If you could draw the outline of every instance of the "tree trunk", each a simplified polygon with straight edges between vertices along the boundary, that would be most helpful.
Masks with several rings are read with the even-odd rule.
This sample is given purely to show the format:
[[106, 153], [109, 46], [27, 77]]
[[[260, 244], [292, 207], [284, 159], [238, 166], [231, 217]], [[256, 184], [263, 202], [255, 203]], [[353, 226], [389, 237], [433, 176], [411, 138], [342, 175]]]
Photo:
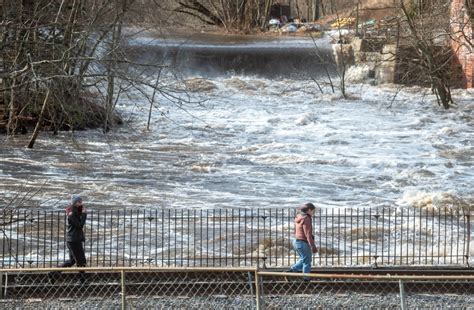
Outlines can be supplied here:
[[7, 135], [11, 135], [15, 132], [16, 124], [15, 125], [16, 116], [15, 109], [16, 111], [15, 104], [15, 88], [16, 80], [14, 77], [12, 82], [11, 80], [11, 87], [9, 100], [8, 107], [8, 114], [7, 131]]
[[315, 7], [313, 8], [314, 12], [313, 21], [321, 19], [320, 18], [320, 7], [322, 3], [322, 1], [320, 0], [314, 0], [313, 6]]
[[300, 20], [301, 18], [301, 14], [300, 9], [298, 4], [298, 0], [295, 0], [295, 4], [297, 16]]
[[113, 29], [112, 36], [112, 41], [110, 45], [109, 55], [111, 55], [108, 62], [107, 71], [107, 83], [106, 106], [106, 110], [104, 126], [104, 132], [107, 132], [109, 128], [113, 118], [114, 102], [115, 80], [115, 71], [117, 68], [117, 59], [116, 50], [120, 43], [122, 32], [123, 14], [125, 13], [127, 5], [127, 0], [122, 0], [122, 6], [116, 8], [116, 23]]
[[322, 16], [326, 16], [326, 10], [324, 4], [324, 0], [317, 0], [315, 1], [319, 1], [321, 6], [321, 12]]
[[261, 28], [262, 32], [265, 28], [269, 13], [270, 13], [271, 6], [272, 4], [272, 0], [265, 0], [264, 5], [263, 20], [261, 26]]
[[159, 69], [159, 70], [156, 82], [155, 83], [152, 96], [150, 101], [149, 114], [148, 114], [147, 131], [151, 130], [149, 129], [151, 121], [151, 116], [155, 98], [159, 83], [159, 82], [161, 75], [161, 69]]
[[50, 89], [48, 87], [43, 103], [40, 114], [37, 121], [33, 134], [27, 147], [28, 148], [33, 148], [35, 142], [39, 134], [39, 132], [43, 119], [45, 108], [46, 108], [50, 93]]

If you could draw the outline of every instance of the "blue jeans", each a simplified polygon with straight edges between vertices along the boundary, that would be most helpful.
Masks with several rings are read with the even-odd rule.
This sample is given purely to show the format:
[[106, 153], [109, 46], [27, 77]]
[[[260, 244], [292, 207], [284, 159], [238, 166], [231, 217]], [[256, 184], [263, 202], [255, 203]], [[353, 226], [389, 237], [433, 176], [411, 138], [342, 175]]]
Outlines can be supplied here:
[[303, 271], [303, 273], [311, 273], [312, 251], [310, 245], [306, 242], [294, 239], [293, 240], [293, 247], [294, 249], [298, 254], [300, 258], [299, 259], [295, 264], [291, 266], [292, 271], [299, 272]]

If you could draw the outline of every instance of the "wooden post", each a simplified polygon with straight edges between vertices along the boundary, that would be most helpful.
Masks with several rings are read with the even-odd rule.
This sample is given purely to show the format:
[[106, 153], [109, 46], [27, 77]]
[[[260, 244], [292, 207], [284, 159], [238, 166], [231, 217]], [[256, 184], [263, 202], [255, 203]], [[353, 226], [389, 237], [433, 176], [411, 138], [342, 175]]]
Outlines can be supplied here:
[[261, 308], [260, 300], [261, 296], [260, 283], [260, 276], [258, 272], [258, 270], [256, 270], [255, 273], [255, 277], [256, 295], [256, 310], [260, 310]]
[[406, 310], [407, 308], [405, 296], [405, 292], [404, 287], [402, 280], [399, 280], [400, 298], [401, 306], [401, 310]]
[[126, 305], [126, 292], [125, 271], [123, 268], [121, 271], [121, 308], [122, 310], [126, 310], [127, 306]]

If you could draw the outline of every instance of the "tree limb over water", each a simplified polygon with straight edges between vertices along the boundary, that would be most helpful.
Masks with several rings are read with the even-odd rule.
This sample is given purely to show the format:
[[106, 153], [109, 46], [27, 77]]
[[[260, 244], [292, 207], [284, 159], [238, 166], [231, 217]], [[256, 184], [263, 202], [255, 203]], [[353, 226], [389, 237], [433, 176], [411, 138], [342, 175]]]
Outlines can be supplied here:
[[[12, 135], [21, 127], [36, 127], [34, 135], [29, 144], [32, 148], [40, 129], [46, 127], [56, 131], [64, 129], [76, 129], [99, 126], [102, 121], [107, 118], [107, 110], [101, 109], [101, 102], [94, 97], [95, 91], [86, 85], [91, 84], [90, 77], [94, 74], [99, 81], [106, 73], [102, 68], [108, 59], [103, 55], [118, 56], [115, 51], [106, 48], [106, 44], [110, 39], [110, 32], [117, 28], [122, 17], [114, 18], [112, 13], [120, 7], [126, 7], [134, 1], [93, 1], [81, 0], [68, 3], [64, 1], [46, 0], [34, 1], [30, 0], [16, 1], [3, 1], [3, 19], [1, 48], [3, 52], [1, 77], [3, 82], [0, 86], [4, 104], [8, 106], [8, 117], [7, 132]], [[114, 122], [119, 123], [120, 119], [114, 115]]]
[[[56, 131], [102, 127], [105, 133], [111, 128], [123, 122], [114, 109], [123, 90], [131, 86], [142, 89], [140, 93], [146, 94], [151, 88], [160, 93], [168, 91], [164, 82], [156, 83], [152, 79], [153, 74], [145, 75], [145, 71], [157, 71], [167, 67], [163, 62], [143, 63], [129, 59], [124, 48], [131, 32], [123, 33], [124, 24], [137, 14], [137, 2], [133, 0], [78, 0], [74, 1], [54, 0], [4, 0], [0, 9], [3, 21], [0, 25], [0, 104], [5, 106], [7, 122], [6, 128], [8, 136], [29, 128], [36, 128], [28, 147], [32, 147], [39, 132], [44, 129]], [[50, 94], [46, 101], [46, 94]]]

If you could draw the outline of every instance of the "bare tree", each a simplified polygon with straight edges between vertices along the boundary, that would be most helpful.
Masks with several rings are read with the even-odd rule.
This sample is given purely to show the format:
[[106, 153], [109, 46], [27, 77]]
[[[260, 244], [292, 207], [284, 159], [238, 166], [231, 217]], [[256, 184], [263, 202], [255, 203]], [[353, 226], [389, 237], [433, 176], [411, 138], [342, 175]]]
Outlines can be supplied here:
[[[39, 128], [46, 124], [56, 130], [63, 128], [80, 128], [97, 122], [104, 117], [103, 109], [96, 105], [86, 86], [88, 79], [105, 75], [96, 69], [104, 59], [97, 52], [100, 45], [104, 42], [120, 20], [111, 18], [111, 13], [116, 5], [115, 1], [75, 0], [71, 2], [63, 0], [22, 0], [19, 4], [14, 1], [5, 1], [3, 7], [5, 24], [2, 34], [1, 48], [4, 56], [3, 61], [4, 69], [0, 76], [4, 81], [3, 95], [7, 99], [9, 112], [8, 129], [9, 133], [15, 132], [18, 122], [37, 122], [34, 136], [28, 147], [33, 147]], [[46, 93], [50, 97], [46, 101]], [[93, 117], [83, 117], [87, 114]]]
[[275, 1], [269, 0], [179, 0], [175, 11], [189, 15], [194, 17], [206, 24], [224, 27], [228, 32], [241, 31], [248, 31], [253, 28], [263, 28], [267, 21], [271, 4]]
[[446, 109], [450, 108], [453, 104], [453, 100], [451, 96], [451, 73], [453, 56], [447, 40], [450, 32], [449, 21], [445, 14], [451, 2], [443, 0], [432, 0], [429, 6], [418, 7], [415, 2], [406, 3], [402, 0], [399, 1], [400, 19], [396, 22], [400, 24], [401, 30], [397, 35], [400, 36], [397, 40], [408, 52], [409, 57], [405, 58], [406, 70], [416, 73], [416, 77], [420, 83], [429, 85], [436, 96], [439, 104]]
[[342, 95], [344, 99], [348, 99], [348, 95], [346, 91], [346, 74], [349, 67], [351, 65], [354, 63], [354, 54], [352, 50], [352, 47], [349, 43], [348, 38], [344, 35], [341, 23], [339, 22], [341, 19], [339, 12], [336, 9], [336, 14], [337, 34], [336, 38], [332, 38], [337, 42], [333, 45], [333, 49], [336, 62], [337, 69], [337, 73], [339, 77], [341, 95]]
[[[157, 101], [148, 95], [151, 90], [180, 102], [194, 102], [190, 99], [173, 95], [170, 86], [151, 82], [156, 73], [146, 76], [145, 71], [158, 71], [166, 67], [163, 62], [145, 63], [130, 60], [124, 50], [128, 38], [124, 34], [124, 24], [127, 20], [136, 18], [136, 0], [23, 0], [19, 2], [12, 0], [6, 0], [3, 4], [3, 21], [0, 25], [1, 35], [0, 47], [3, 66], [0, 73], [3, 83], [0, 91], [8, 107], [8, 134], [13, 134], [23, 125], [36, 128], [27, 147], [32, 148], [40, 132], [44, 127], [56, 131], [64, 129], [80, 129], [90, 127], [103, 127], [105, 131], [121, 121], [114, 109], [121, 95], [125, 94], [126, 90], [135, 89], [147, 100], [152, 101], [151, 105], [156, 105]], [[155, 0], [146, 0], [151, 6]], [[139, 8], [144, 4], [141, 0]]]

